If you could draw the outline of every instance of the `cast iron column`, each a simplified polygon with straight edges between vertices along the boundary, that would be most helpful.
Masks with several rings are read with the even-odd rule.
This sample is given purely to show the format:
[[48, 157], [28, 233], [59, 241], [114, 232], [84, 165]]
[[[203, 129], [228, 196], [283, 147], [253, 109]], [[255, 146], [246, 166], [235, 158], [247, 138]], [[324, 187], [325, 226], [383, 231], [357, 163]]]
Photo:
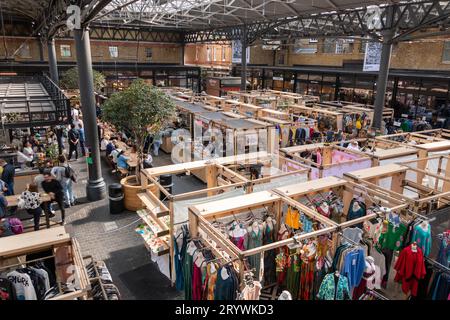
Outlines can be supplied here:
[[55, 42], [53, 38], [49, 39], [47, 43], [48, 47], [48, 57], [49, 65], [50, 77], [53, 82], [57, 85], [59, 85], [59, 79], [58, 72], [56, 55]]
[[380, 67], [376, 84], [376, 94], [374, 106], [374, 120], [372, 126], [376, 129], [381, 129], [382, 118], [382, 114], [385, 103], [385, 97], [386, 91], [389, 72], [390, 63], [392, 48], [392, 41], [395, 34], [395, 29], [391, 27], [393, 26], [394, 12], [394, 7], [392, 6], [387, 8], [386, 25], [389, 29], [384, 30], [381, 32], [383, 36], [383, 40], [380, 64]]
[[93, 201], [99, 200], [105, 198], [106, 194], [106, 186], [102, 176], [100, 160], [100, 155], [97, 124], [92, 67], [90, 43], [89, 38], [89, 31], [86, 29], [75, 29], [74, 34], [76, 50], [78, 73], [78, 79], [81, 99], [81, 106], [83, 114], [83, 119], [86, 135], [86, 146], [89, 150], [87, 159], [89, 176], [86, 189], [88, 200]]
[[241, 41], [241, 47], [242, 51], [241, 60], [241, 91], [246, 91], [246, 86], [247, 66], [247, 50], [246, 52], [247, 46], [247, 31], [246, 26], [243, 26], [242, 30]]

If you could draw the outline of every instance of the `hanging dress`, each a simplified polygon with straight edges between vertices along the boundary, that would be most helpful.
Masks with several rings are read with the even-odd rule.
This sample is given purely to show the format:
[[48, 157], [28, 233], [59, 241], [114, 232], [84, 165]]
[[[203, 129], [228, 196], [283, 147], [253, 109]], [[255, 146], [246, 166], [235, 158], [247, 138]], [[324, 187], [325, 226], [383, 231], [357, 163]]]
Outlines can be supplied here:
[[[264, 251], [264, 286], [267, 286], [276, 282], [275, 261], [276, 252], [275, 249]], [[270, 227], [267, 222], [264, 232], [263, 239], [263, 245], [269, 244], [274, 242], [274, 227]]]
[[[284, 285], [285, 280], [288, 267], [289, 259], [289, 249], [286, 245], [277, 249], [277, 254], [275, 259], [276, 265], [277, 284], [280, 286]], [[284, 232], [278, 233], [278, 241], [284, 240], [288, 238], [289, 238], [289, 231], [286, 229]]]
[[[247, 249], [248, 250], [262, 246], [262, 235], [261, 228], [259, 225], [257, 234], [253, 229], [246, 235], [248, 236], [247, 241], [246, 247]], [[254, 268], [254, 275], [256, 279], [260, 279], [261, 258], [261, 254], [259, 253], [248, 257], [248, 262], [251, 268]]]
[[294, 297], [298, 297], [300, 278], [301, 260], [298, 254], [295, 253], [296, 249], [290, 251], [291, 256], [289, 257], [288, 264], [288, 268], [286, 278], [286, 290], [290, 292], [293, 298]]
[[193, 257], [186, 251], [185, 250], [184, 263], [184, 282], [185, 300], [191, 300], [192, 298], [192, 271]]
[[290, 207], [288, 207], [286, 214], [285, 220], [285, 224], [291, 228], [295, 230], [299, 229], [300, 228], [299, 217], [299, 211]]

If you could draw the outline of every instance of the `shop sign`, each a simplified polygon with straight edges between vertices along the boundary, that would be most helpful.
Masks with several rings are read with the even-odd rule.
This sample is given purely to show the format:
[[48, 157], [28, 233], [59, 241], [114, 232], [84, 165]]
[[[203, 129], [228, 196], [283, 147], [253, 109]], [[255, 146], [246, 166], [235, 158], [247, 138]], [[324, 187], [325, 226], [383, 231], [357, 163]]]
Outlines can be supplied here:
[[382, 44], [378, 42], [368, 42], [366, 45], [365, 57], [364, 60], [363, 71], [367, 72], [374, 71], [379, 71], [381, 58]]
[[278, 81], [283, 81], [283, 77], [275, 77], [274, 75], [273, 80]]
[[[232, 41], [232, 63], [241, 63], [242, 61], [242, 46], [241, 41], [237, 40], [236, 41]], [[249, 63], [250, 63], [250, 47], [247, 47], [246, 50], [246, 62]]]
[[399, 127], [401, 126], [401, 123], [396, 121], [394, 122], [394, 126]]

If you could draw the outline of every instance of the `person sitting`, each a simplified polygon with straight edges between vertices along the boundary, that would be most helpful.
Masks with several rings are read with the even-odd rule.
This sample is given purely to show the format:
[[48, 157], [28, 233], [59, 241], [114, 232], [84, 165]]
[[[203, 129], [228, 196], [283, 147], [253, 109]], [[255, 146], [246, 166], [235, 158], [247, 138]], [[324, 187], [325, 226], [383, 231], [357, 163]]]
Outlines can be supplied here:
[[34, 226], [35, 231], [39, 230], [40, 224], [40, 218], [42, 214], [41, 202], [40, 195], [38, 191], [38, 186], [33, 183], [27, 186], [26, 190], [21, 193], [20, 198], [24, 203], [23, 209], [25, 209], [29, 214], [33, 216]]
[[117, 159], [119, 155], [119, 154], [122, 150], [118, 148], [116, 148], [111, 152], [110, 156], [112, 163], [113, 171], [111, 172], [115, 173], [116, 172], [117, 164]]
[[118, 155], [117, 158], [117, 166], [119, 169], [123, 169], [128, 170], [128, 166], [127, 162], [129, 159], [129, 157], [125, 156], [124, 152], [125, 151], [121, 150]]
[[154, 167], [153, 166], [152, 163], [153, 159], [150, 153], [146, 154], [144, 154], [143, 168], [145, 169], [150, 168]]
[[348, 146], [347, 145], [347, 149], [351, 150], [360, 151], [358, 142], [356, 140], [352, 140]]
[[109, 142], [106, 146], [106, 156], [107, 156], [111, 155], [112, 151], [116, 149], [116, 141], [114, 138], [111, 142], [110, 140]]
[[100, 148], [101, 151], [106, 151], [107, 149], [107, 147], [110, 143], [110, 137], [106, 135], [106, 137], [105, 135], [101, 141]]

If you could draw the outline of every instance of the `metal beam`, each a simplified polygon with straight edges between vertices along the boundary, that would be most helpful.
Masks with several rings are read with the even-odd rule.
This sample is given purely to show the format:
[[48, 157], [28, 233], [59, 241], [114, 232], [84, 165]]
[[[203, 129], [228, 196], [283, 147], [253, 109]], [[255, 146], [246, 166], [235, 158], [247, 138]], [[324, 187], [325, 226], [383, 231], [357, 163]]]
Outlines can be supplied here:
[[53, 38], [47, 41], [48, 48], [48, 59], [50, 75], [51, 80], [57, 85], [59, 85], [59, 78], [57, 64], [56, 52], [54, 39]]

